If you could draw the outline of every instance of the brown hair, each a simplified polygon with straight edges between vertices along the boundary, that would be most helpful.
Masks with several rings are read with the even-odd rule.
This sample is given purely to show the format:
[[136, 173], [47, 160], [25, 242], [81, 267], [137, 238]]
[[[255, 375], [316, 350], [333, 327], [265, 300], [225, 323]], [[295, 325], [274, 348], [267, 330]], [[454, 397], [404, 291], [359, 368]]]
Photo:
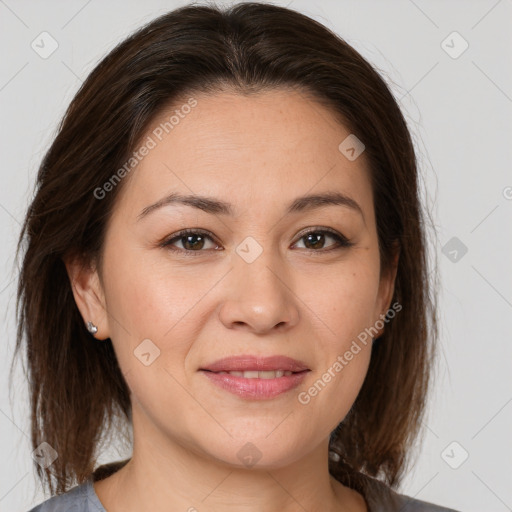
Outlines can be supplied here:
[[18, 285], [16, 357], [25, 341], [31, 412], [31, 438], [34, 449], [45, 440], [58, 452], [58, 458], [47, 468], [36, 465], [37, 475], [53, 494], [67, 491], [74, 482], [82, 483], [94, 473], [95, 478], [105, 476], [121, 464], [95, 469], [100, 442], [118, 421], [131, 423], [130, 393], [119, 367], [110, 340], [100, 343], [91, 338], [75, 303], [63, 259], [72, 254], [101, 269], [101, 254], [106, 226], [124, 180], [100, 201], [93, 192], [127, 161], [155, 116], [175, 100], [195, 91], [213, 93], [227, 87], [242, 95], [282, 87], [294, 87], [327, 106], [364, 144], [371, 174], [382, 271], [389, 270], [396, 246], [401, 249], [393, 299], [403, 307], [374, 346], [367, 378], [349, 414], [330, 436], [330, 473], [342, 483], [357, 488], [360, 475], [374, 476], [396, 487], [407, 465], [412, 444], [420, 431], [437, 336], [435, 299], [429, 279], [425, 224], [419, 194], [417, 160], [404, 116], [383, 79], [367, 61], [344, 40], [319, 23], [295, 11], [269, 4], [243, 3], [223, 10], [213, 5], [191, 5], [174, 10], [150, 22], [113, 49], [90, 74], [71, 103], [38, 172], [35, 196], [28, 210], [18, 242], [18, 252], [26, 244]]

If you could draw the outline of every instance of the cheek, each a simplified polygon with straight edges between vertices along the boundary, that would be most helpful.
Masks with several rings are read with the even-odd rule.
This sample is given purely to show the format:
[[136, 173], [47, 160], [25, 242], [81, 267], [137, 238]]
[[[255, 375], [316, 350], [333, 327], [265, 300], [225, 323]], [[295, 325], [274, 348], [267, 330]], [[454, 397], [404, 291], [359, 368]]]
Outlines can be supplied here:
[[315, 428], [313, 418], [319, 415], [325, 417], [328, 428], [334, 428], [346, 415], [355, 401], [366, 376], [371, 356], [371, 331], [367, 330], [373, 325], [378, 284], [378, 271], [361, 258], [359, 264], [340, 266], [338, 271], [329, 270], [329, 278], [317, 273], [317, 282], [322, 283], [322, 289], [305, 287], [298, 293], [312, 312], [315, 327], [313, 331], [319, 363], [312, 378], [312, 383], [297, 399], [309, 411], [305, 421]]
[[[197, 312], [194, 306], [201, 291], [187, 285], [185, 276], [176, 273], [170, 278], [168, 268], [166, 276], [163, 268], [158, 268], [142, 258], [132, 257], [122, 257], [120, 252], [116, 255], [112, 252], [106, 280], [107, 300], [109, 307], [109, 326], [116, 356], [131, 393], [132, 401], [162, 429], [170, 429], [168, 414], [163, 412], [187, 409], [198, 415], [200, 411], [183, 386], [187, 384], [184, 372], [186, 357], [194, 340], [197, 336], [198, 323], [192, 320]], [[173, 419], [172, 429], [175, 435], [190, 428], [187, 417]], [[207, 289], [207, 283], [203, 283], [202, 288]]]
[[[119, 363], [124, 373], [130, 376], [134, 387], [133, 391], [151, 389], [154, 383], [170, 379], [164, 368], [183, 381], [184, 361], [193, 341], [197, 337], [201, 322], [197, 321], [199, 308], [195, 307], [200, 297], [206, 294], [211, 285], [208, 280], [188, 279], [186, 274], [174, 271], [171, 277], [168, 265], [155, 264], [135, 251], [130, 254], [119, 246], [117, 250], [110, 253], [108, 262], [105, 266], [105, 280], [106, 298], [108, 306], [110, 334]], [[151, 361], [150, 366], [144, 364]], [[143, 378], [143, 383], [137, 382]]]
[[135, 250], [131, 248], [124, 251], [119, 248], [112, 251], [109, 258], [109, 266], [106, 273], [109, 309], [132, 336], [138, 338], [151, 336], [163, 342], [176, 331], [191, 323], [182, 321], [194, 314], [193, 307], [207, 292], [211, 285], [208, 279], [197, 279], [190, 272], [177, 270], [164, 258], [145, 254], [146, 249]]
[[317, 269], [314, 275], [303, 275], [297, 282], [296, 294], [307, 307], [314, 322], [318, 334], [330, 342], [326, 343], [341, 351], [348, 339], [357, 337], [364, 329], [370, 327], [375, 320], [375, 310], [379, 284], [378, 279], [378, 266], [374, 262], [364, 258], [366, 254], [354, 253], [354, 256], [339, 264]]

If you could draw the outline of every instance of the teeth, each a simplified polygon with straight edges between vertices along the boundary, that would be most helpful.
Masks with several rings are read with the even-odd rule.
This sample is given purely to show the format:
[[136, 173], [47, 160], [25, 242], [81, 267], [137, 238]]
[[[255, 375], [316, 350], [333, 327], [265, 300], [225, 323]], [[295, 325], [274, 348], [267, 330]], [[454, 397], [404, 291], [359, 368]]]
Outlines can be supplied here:
[[264, 379], [268, 379], [277, 378], [278, 374], [278, 371], [262, 371], [257, 373], [259, 373], [259, 378]]
[[275, 371], [231, 371], [227, 372], [223, 371], [217, 373], [222, 374], [226, 374], [228, 373], [233, 376], [246, 378], [251, 379], [259, 378], [262, 379], [268, 379], [279, 378], [285, 376], [290, 376], [294, 372], [290, 371], [277, 370]]

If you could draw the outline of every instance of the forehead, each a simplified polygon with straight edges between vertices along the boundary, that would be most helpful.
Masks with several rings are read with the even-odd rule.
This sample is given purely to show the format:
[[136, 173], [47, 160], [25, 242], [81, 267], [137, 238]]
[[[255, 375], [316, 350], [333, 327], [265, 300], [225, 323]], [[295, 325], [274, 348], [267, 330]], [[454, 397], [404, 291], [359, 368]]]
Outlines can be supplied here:
[[130, 205], [144, 205], [171, 191], [223, 197], [245, 210], [250, 204], [268, 205], [319, 190], [338, 190], [358, 197], [357, 201], [369, 207], [372, 200], [368, 170], [364, 153], [352, 162], [339, 149], [340, 144], [351, 135], [349, 128], [341, 124], [333, 112], [310, 97], [297, 91], [277, 89], [249, 95], [226, 92], [193, 95], [193, 103], [186, 99], [159, 113], [153, 121], [142, 139], [142, 145], [151, 146], [130, 176], [123, 196]]

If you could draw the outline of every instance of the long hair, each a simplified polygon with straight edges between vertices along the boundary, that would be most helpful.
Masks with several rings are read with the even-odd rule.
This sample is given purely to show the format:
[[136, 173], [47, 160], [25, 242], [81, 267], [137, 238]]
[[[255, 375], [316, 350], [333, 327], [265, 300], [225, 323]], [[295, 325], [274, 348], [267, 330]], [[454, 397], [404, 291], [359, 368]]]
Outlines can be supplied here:
[[74, 97], [38, 170], [36, 189], [21, 230], [17, 255], [24, 251], [17, 291], [17, 335], [15, 357], [23, 352], [30, 392], [31, 440], [34, 449], [46, 441], [59, 455], [49, 467], [35, 466], [39, 477], [52, 494], [66, 492], [70, 487], [117, 465], [95, 468], [101, 439], [117, 424], [130, 424], [131, 412], [129, 390], [117, 362], [111, 341], [96, 343], [87, 332], [75, 302], [63, 260], [70, 254], [79, 255], [85, 265], [100, 261], [107, 223], [123, 184], [123, 180], [99, 201], [94, 191], [127, 161], [153, 120], [164, 108], [195, 91], [213, 93], [227, 87], [241, 95], [290, 86], [328, 107], [364, 144], [370, 170], [382, 271], [389, 269], [396, 246], [401, 248], [393, 300], [403, 306], [373, 348], [368, 374], [352, 409], [331, 435], [329, 470], [341, 483], [356, 487], [360, 474], [374, 477], [396, 487], [408, 463], [412, 444], [420, 432], [437, 336], [435, 297], [429, 274], [424, 213], [421, 206], [416, 155], [406, 121], [391, 91], [376, 70], [349, 44], [321, 24], [298, 12], [269, 4], [245, 3], [222, 9], [213, 5], [189, 5], [168, 13], [150, 22], [114, 48], [93, 70]]

